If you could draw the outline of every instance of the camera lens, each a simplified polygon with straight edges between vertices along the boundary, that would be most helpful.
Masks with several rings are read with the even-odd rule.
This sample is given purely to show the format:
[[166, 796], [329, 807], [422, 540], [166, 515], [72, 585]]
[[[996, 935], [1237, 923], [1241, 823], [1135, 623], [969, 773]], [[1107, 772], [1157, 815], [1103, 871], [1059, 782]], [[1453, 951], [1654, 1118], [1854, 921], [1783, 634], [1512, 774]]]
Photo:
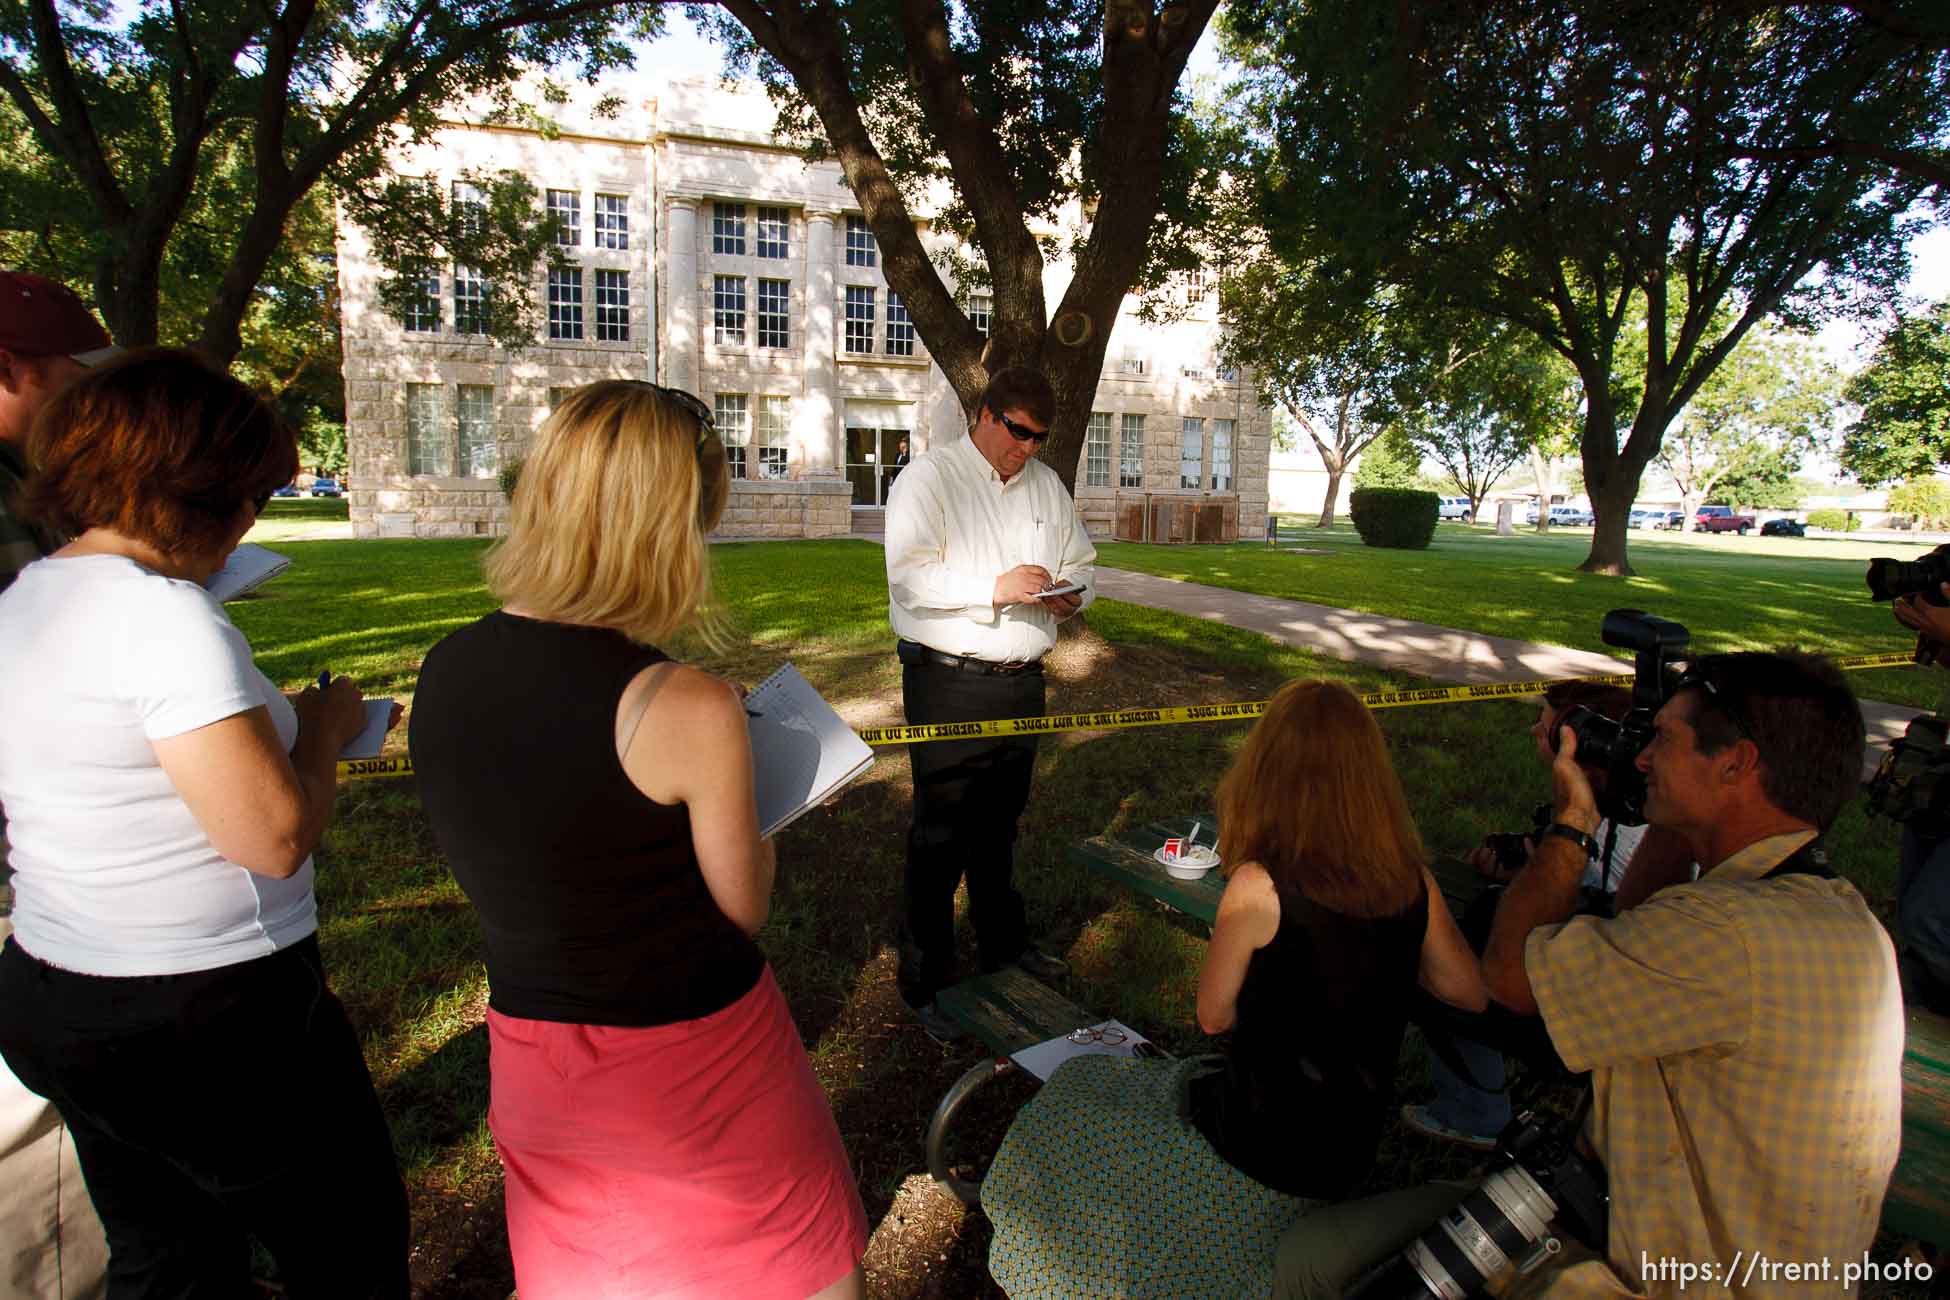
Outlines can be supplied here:
[[1902, 561], [1889, 557], [1877, 557], [1870, 560], [1865, 578], [1873, 599], [1883, 601], [1920, 593], [1929, 603], [1941, 605], [1945, 602], [1938, 589], [1941, 584], [1950, 580], [1950, 557], [1945, 556], [1940, 548], [1915, 561]]

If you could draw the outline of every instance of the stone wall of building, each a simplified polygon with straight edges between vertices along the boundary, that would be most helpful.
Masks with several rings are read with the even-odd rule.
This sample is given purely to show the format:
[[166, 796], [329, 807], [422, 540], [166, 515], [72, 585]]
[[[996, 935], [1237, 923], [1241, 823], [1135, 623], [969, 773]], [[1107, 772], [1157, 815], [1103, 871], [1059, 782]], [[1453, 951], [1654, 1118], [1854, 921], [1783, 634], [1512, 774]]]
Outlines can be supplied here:
[[850, 486], [844, 479], [829, 477], [778, 481], [734, 481], [726, 510], [714, 536], [721, 538], [815, 538], [847, 535], [851, 531]]

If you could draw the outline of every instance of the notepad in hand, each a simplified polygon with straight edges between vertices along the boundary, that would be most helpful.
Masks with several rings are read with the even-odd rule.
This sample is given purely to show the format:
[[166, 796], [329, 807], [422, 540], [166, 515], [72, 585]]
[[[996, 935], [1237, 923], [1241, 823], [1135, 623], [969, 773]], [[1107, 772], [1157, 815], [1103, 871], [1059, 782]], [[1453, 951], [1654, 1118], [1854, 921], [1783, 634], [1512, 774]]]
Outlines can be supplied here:
[[872, 751], [789, 662], [749, 693], [745, 701], [753, 754], [756, 801], [761, 835], [770, 836], [845, 785], [873, 763]]
[[376, 758], [379, 754], [389, 729], [391, 713], [395, 705], [395, 700], [367, 698], [363, 702], [366, 715], [366, 724], [363, 730], [340, 751], [339, 758], [343, 760]]
[[291, 564], [289, 558], [257, 545], [247, 543], [235, 547], [223, 566], [204, 583], [206, 588], [220, 603], [237, 599], [283, 573]]

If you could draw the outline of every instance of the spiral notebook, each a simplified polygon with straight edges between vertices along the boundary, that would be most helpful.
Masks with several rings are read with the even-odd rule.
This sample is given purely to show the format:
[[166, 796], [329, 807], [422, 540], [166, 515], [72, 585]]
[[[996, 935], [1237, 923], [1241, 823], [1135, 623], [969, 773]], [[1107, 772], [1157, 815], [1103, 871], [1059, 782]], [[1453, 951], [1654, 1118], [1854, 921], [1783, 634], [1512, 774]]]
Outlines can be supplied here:
[[256, 544], [244, 543], [234, 549], [223, 566], [204, 583], [206, 589], [221, 603], [239, 598], [281, 574], [290, 567], [291, 561], [286, 557]]
[[865, 771], [873, 761], [872, 751], [789, 662], [749, 693], [745, 699], [753, 756], [758, 819], [762, 835], [772, 835]]

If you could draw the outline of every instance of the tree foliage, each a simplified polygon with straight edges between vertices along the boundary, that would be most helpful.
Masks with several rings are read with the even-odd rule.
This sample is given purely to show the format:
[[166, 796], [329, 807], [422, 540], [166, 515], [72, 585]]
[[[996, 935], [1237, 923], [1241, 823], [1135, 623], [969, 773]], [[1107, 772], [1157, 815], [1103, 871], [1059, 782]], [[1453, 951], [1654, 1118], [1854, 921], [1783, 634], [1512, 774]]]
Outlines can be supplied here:
[[1764, 328], [1753, 333], [1705, 381], [1665, 437], [1658, 459], [1680, 490], [1686, 530], [1693, 529], [1693, 513], [1701, 503], [1716, 501], [1734, 505], [1768, 504], [1744, 493], [1759, 493], [1777, 501], [1808, 454], [1822, 445], [1840, 400], [1841, 378], [1808, 336]]
[[[1770, 317], [1801, 326], [1892, 298], [1907, 269], [1908, 214], [1931, 183], [1859, 153], [1802, 149], [1812, 139], [1871, 136], [1899, 149], [1936, 147], [1950, 121], [1950, 103], [1935, 93], [1950, 54], [1895, 34], [1853, 6], [1778, 6], [1670, 0], [1513, 0], [1375, 5], [1358, 0], [1239, 0], [1227, 9], [1236, 50], [1248, 63], [1247, 103], [1266, 141], [1259, 201], [1276, 248], [1330, 279], [1377, 279], [1417, 297], [1506, 320], [1534, 334], [1575, 368], [1584, 392], [1580, 455], [1598, 523], [1584, 569], [1626, 574], [1626, 512], [1670, 422], [1751, 329]], [[1622, 406], [1613, 394], [1614, 355], [1634, 301], [1643, 301], [1646, 340], [1636, 402]], [[1882, 6], [1909, 19], [1930, 9], [1922, 0]]]
[[657, 6], [605, 0], [477, 0], [333, 6], [310, 0], [257, 3], [246, 0], [144, 0], [122, 28], [124, 9], [36, 0], [0, 2], [0, 90], [12, 112], [10, 144], [31, 143], [0, 162], [6, 232], [34, 252], [29, 264], [89, 285], [113, 336], [121, 343], [188, 342], [223, 363], [237, 357], [261, 285], [274, 282], [295, 211], [325, 182], [356, 186], [382, 174], [384, 150], [398, 138], [427, 135], [443, 106], [465, 97], [497, 97], [509, 112], [508, 87], [525, 64], [572, 64], [587, 75], [627, 61], [622, 22], [647, 35], [656, 25]]
[[[730, 52], [731, 67], [755, 69], [781, 107], [781, 127], [814, 152], [836, 157], [878, 243], [888, 284], [898, 293], [928, 349], [970, 414], [990, 372], [1010, 364], [1036, 365], [1049, 375], [1059, 403], [1044, 457], [1069, 485], [1074, 477], [1106, 347], [1126, 292], [1200, 263], [1219, 155], [1191, 117], [1178, 81], [1217, 0], [1113, 0], [1093, 5], [1067, 0], [722, 0], [686, 11]], [[983, 284], [993, 289], [991, 329], [985, 338], [965, 314], [968, 287]], [[1045, 267], [1056, 259], [1072, 271], [1054, 312], [1045, 299]], [[947, 196], [938, 212], [928, 212], [933, 193]], [[1078, 210], [1089, 219], [1070, 237]]]
[[1950, 297], [1924, 314], [1902, 321], [1882, 338], [1869, 364], [1848, 383], [1844, 396], [1861, 411], [1845, 433], [1839, 462], [1865, 484], [1872, 485], [1926, 472], [1939, 464], [1950, 464]]
[[1939, 528], [1950, 521], [1950, 486], [1934, 476], [1916, 476], [1891, 490], [1888, 496], [1888, 506], [1892, 512], [1908, 516], [1920, 527]]
[[1417, 453], [1440, 464], [1455, 487], [1469, 497], [1471, 518], [1479, 516], [1481, 503], [1496, 484], [1541, 442], [1558, 438], [1576, 416], [1575, 383], [1562, 361], [1523, 331], [1482, 317], [1458, 317], [1450, 326], [1446, 361], [1425, 405], [1411, 416], [1407, 428]]

